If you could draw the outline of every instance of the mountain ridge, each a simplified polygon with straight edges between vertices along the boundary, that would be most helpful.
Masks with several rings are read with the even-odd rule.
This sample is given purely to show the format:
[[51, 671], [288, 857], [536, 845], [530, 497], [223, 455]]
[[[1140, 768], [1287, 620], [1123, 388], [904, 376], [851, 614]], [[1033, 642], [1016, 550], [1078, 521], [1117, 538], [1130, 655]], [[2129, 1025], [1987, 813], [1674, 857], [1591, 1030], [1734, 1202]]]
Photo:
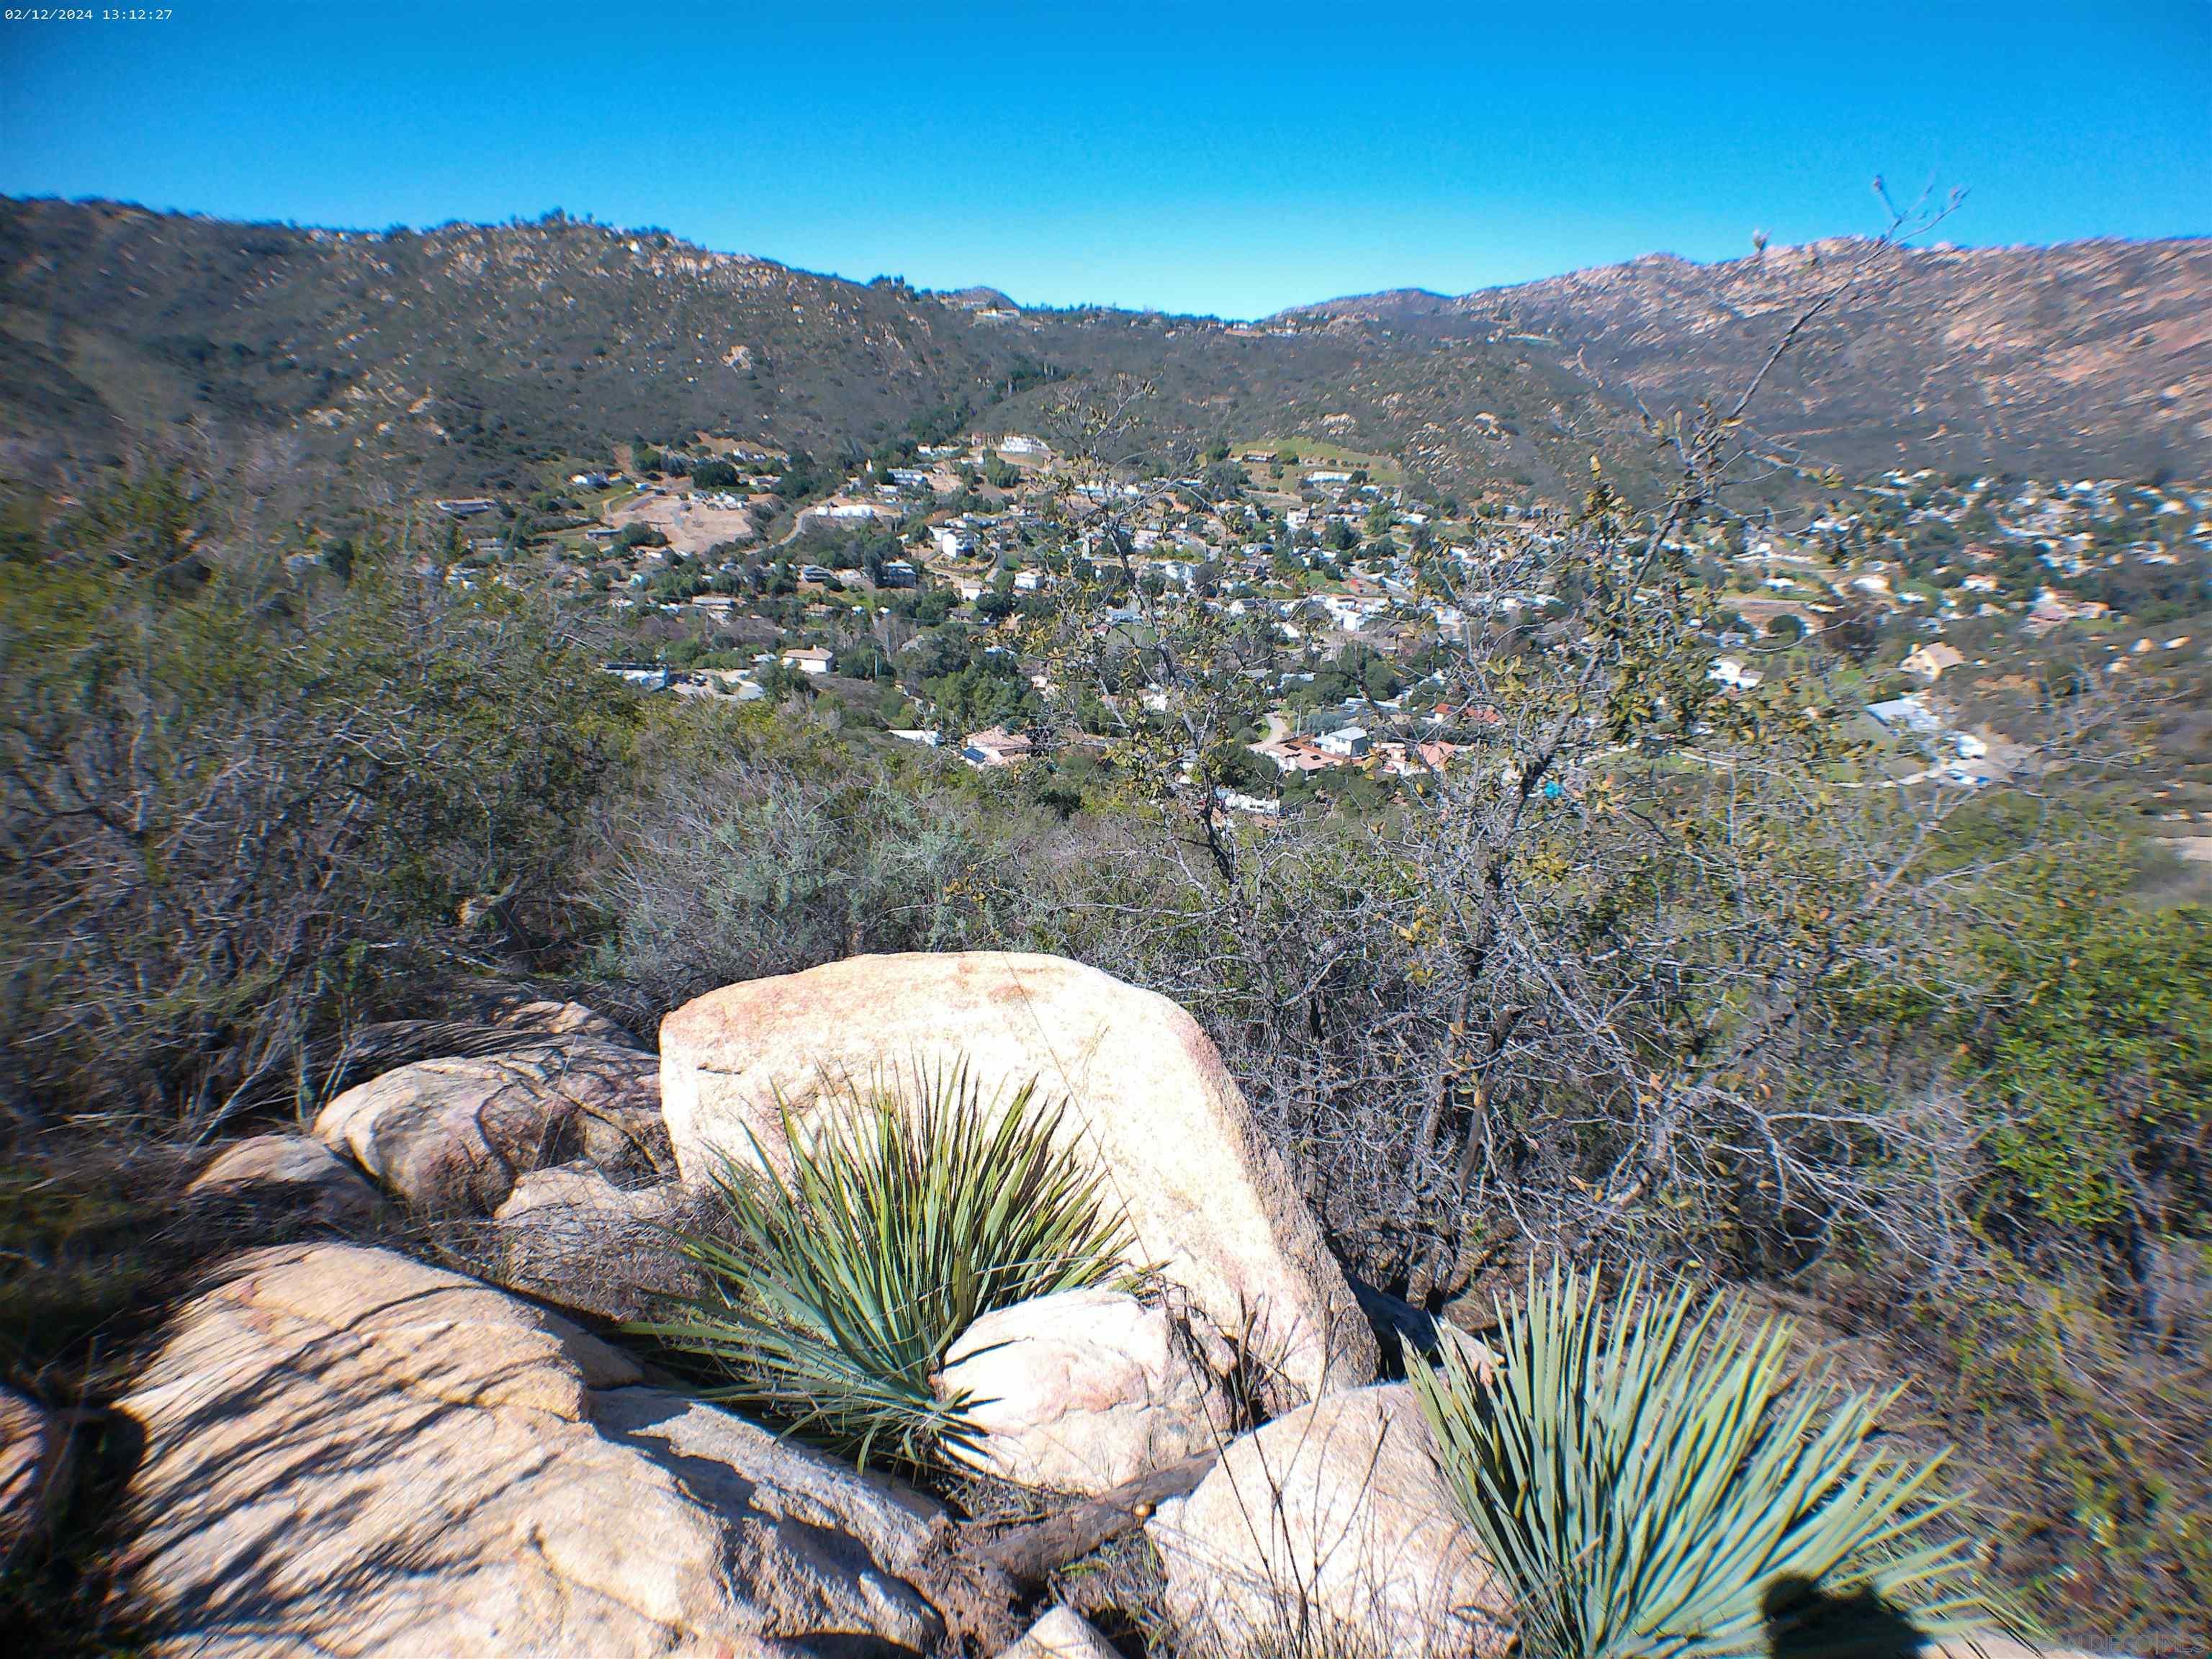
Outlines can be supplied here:
[[[1107, 307], [1023, 307], [981, 284], [937, 295], [888, 277], [861, 283], [644, 232], [562, 218], [379, 232], [252, 224], [112, 204], [0, 198], [0, 436], [15, 459], [112, 459], [179, 426], [292, 440], [317, 464], [410, 469], [435, 483], [520, 484], [550, 461], [700, 430], [833, 451], [864, 448], [919, 420], [1037, 426], [1070, 384], [1139, 378], [1157, 386], [1143, 442], [1177, 429], [1245, 441], [1307, 437], [1398, 459], [1442, 489], [1573, 496], [1594, 454], [1632, 490], [1663, 480], [1668, 461], [1646, 418], [1740, 386], [1856, 239], [1838, 239], [1706, 265], [1666, 253], [1456, 296], [1404, 289], [1297, 307], [1256, 324]], [[2212, 238], [1892, 252], [1854, 304], [1821, 319], [1767, 388], [1763, 427], [1803, 468], [1865, 472], [1917, 458], [1945, 469], [2078, 466], [2133, 474], [2212, 471]]]

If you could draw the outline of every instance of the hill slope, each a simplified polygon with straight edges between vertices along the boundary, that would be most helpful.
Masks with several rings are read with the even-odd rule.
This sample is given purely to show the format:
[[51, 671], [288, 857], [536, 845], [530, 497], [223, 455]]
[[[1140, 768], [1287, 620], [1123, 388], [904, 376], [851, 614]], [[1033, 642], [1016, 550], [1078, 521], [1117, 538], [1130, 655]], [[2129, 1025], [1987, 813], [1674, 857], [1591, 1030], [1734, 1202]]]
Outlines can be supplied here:
[[[243, 225], [105, 204], [0, 201], [0, 432], [21, 453], [115, 454], [182, 422], [211, 425], [228, 435], [295, 432], [314, 459], [409, 467], [437, 483], [513, 483], [552, 457], [599, 454], [634, 436], [674, 438], [699, 428], [827, 449], [868, 444], [928, 410], [1006, 408], [996, 424], [1036, 423], [1060, 383], [1128, 374], [1153, 380], [1152, 423], [1242, 438], [1309, 434], [1377, 450], [1410, 445], [1442, 476], [1559, 488], [1593, 447], [1616, 448], [1635, 428], [1626, 408], [1547, 356], [1516, 348], [1232, 328], [1216, 321], [1099, 310], [1021, 313], [881, 282], [864, 286], [647, 235], [566, 221], [377, 234]], [[1476, 408], [1510, 410], [1528, 434], [1469, 444]]]
[[[437, 486], [521, 485], [549, 462], [702, 429], [832, 452], [872, 443], [932, 410], [1000, 429], [1049, 425], [1049, 405], [1072, 387], [1127, 374], [1154, 382], [1151, 424], [1246, 441], [1307, 435], [1399, 457], [1441, 486], [1574, 493], [1595, 453], [1633, 490], [1664, 471], [1633, 405], [1678, 405], [1738, 385], [1823, 276], [1812, 250], [1703, 267], [1664, 257], [1455, 299], [1410, 292], [1330, 302], [1253, 326], [1118, 310], [1019, 311], [993, 290], [936, 296], [886, 281], [862, 285], [572, 220], [371, 234], [242, 224], [114, 205], [0, 200], [0, 440], [18, 459], [112, 457], [189, 424], [230, 439], [287, 434], [305, 465], [403, 471]], [[2212, 241], [1905, 255], [1856, 304], [1823, 320], [1770, 387], [1763, 423], [1818, 463], [1862, 471], [1903, 459], [1944, 466], [2212, 471]]]
[[[1891, 252], [1872, 260], [1863, 286], [1808, 330], [1764, 388], [1757, 412], [1761, 429], [1801, 447], [1808, 459], [1861, 473], [1905, 461], [1950, 469], [2085, 470], [2144, 476], [2166, 466], [2188, 474], [2212, 470], [2212, 238], [2140, 242], [2094, 241], [2041, 247]], [[1869, 245], [1842, 240], [1704, 266], [1667, 255], [1454, 298], [1406, 291], [1336, 301], [1288, 314], [1307, 325], [1393, 331], [1430, 338], [1516, 338], [1552, 348], [1608, 391], [1664, 410], [1745, 383], [1799, 311], [1869, 251]]]

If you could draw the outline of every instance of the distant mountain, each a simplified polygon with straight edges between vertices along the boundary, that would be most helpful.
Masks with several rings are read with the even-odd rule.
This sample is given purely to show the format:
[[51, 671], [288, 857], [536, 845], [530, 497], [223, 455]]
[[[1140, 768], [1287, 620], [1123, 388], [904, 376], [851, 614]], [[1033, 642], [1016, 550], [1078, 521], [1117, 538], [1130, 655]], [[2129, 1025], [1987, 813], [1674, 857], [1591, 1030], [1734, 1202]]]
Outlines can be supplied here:
[[[2043, 247], [1887, 251], [1869, 263], [1863, 284], [1807, 330], [1765, 386], [1753, 413], [1761, 430], [1799, 447], [1809, 459], [1859, 473], [1909, 460], [1947, 469], [2083, 470], [2143, 475], [2164, 467], [2200, 475], [2212, 469], [2212, 238], [2137, 242], [2097, 240]], [[1874, 251], [1868, 243], [1841, 239], [1709, 265], [1665, 255], [1450, 299], [1410, 289], [1338, 301], [1285, 314], [1301, 325], [1389, 331], [1436, 339], [1514, 340], [1553, 349], [1607, 391], [1666, 410], [1746, 384], [1800, 310]]]
[[[1330, 302], [1254, 325], [1102, 309], [1021, 309], [994, 289], [932, 295], [887, 279], [860, 285], [650, 234], [568, 221], [374, 234], [242, 224], [109, 204], [0, 199], [0, 455], [107, 459], [187, 427], [229, 439], [280, 438], [307, 474], [339, 466], [400, 474], [434, 486], [526, 486], [550, 463], [706, 430], [833, 453], [866, 447], [917, 421], [1035, 429], [1066, 393], [1124, 374], [1153, 382], [1146, 439], [1178, 429], [1240, 442], [1304, 436], [1399, 459], [1442, 487], [1577, 495], [1594, 453], [1632, 491], [1655, 486], [1665, 461], [1634, 405], [1676, 405], [1739, 384], [1818, 278], [1811, 250], [1705, 267], [1663, 258], [1454, 299], [1413, 291]], [[1936, 465], [2212, 472], [2212, 241], [1905, 255], [1861, 302], [1821, 324], [1774, 382], [1765, 422], [1820, 462], [1856, 471], [1910, 457]]]

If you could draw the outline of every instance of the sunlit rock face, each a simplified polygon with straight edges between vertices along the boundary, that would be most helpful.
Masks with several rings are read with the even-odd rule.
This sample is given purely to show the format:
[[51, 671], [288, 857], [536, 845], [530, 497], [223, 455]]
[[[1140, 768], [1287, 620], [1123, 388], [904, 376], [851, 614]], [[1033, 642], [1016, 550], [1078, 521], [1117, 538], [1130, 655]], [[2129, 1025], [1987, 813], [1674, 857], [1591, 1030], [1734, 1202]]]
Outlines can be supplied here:
[[665, 1018], [660, 1035], [663, 1109], [676, 1157], [687, 1182], [707, 1181], [720, 1158], [779, 1157], [786, 1107], [799, 1133], [835, 1094], [838, 1080], [902, 1082], [964, 1066], [988, 1099], [1034, 1081], [1041, 1097], [1068, 1106], [1061, 1131], [1087, 1149], [1126, 1210], [1139, 1255], [1187, 1297], [1192, 1315], [1237, 1347], [1288, 1402], [1373, 1380], [1377, 1363], [1374, 1338], [1280, 1158], [1256, 1132], [1248, 1104], [1197, 1022], [1174, 1002], [1065, 958], [1020, 953], [975, 952], [856, 957], [799, 974], [735, 984], [697, 999]]

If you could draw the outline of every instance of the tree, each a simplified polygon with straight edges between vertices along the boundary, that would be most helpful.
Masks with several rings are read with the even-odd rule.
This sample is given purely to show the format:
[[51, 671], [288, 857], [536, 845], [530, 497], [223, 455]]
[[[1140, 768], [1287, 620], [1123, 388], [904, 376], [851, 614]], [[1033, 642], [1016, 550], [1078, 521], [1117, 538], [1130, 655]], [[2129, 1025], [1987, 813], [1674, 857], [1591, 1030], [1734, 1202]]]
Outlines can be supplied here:
[[1206, 468], [1203, 476], [1204, 485], [1212, 498], [1218, 501], [1231, 501], [1238, 498], [1249, 483], [1249, 477], [1242, 465], [1216, 457]]

